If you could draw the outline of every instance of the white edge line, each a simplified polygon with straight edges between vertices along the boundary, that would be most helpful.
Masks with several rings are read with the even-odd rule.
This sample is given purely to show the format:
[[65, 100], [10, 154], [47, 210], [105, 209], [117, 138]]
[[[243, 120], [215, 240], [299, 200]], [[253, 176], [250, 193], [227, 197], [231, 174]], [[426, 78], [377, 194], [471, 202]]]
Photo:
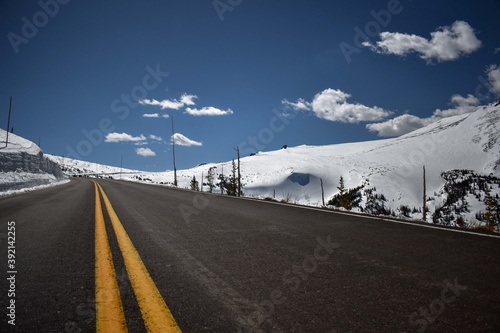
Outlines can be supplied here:
[[[356, 217], [358, 217], [361, 219], [365, 218], [379, 221], [383, 221], [402, 224], [408, 225], [416, 227], [420, 227], [452, 232], [460, 233], [479, 236], [500, 239], [500, 235], [495, 235], [485, 234], [464, 230], [443, 227], [431, 225], [427, 225], [418, 223], [393, 219], [389, 219], [381, 217], [377, 217], [369, 215], [361, 214], [356, 214], [340, 211], [336, 211], [301, 205], [296, 205], [285, 203], [278, 202], [268, 201], [262, 199], [245, 197], [223, 196], [226, 197], [236, 199], [242, 199], [252, 201], [291, 207], [310, 210], [327, 213], [334, 214], [338, 214]], [[219, 194], [204, 192], [199, 192], [205, 194], [209, 194], [217, 196], [222, 196]]]

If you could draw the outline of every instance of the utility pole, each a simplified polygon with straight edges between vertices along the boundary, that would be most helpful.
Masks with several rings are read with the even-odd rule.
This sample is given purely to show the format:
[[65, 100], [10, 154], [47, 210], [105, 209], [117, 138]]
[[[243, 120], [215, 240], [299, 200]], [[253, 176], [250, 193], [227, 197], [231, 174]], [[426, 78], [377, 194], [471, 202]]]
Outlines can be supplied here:
[[172, 114], [172, 146], [173, 156], [174, 174], [174, 186], [176, 187], [178, 186], [177, 181], [176, 167], [175, 152], [175, 141], [174, 122], [174, 117]]
[[6, 140], [5, 147], [9, 146], [8, 145], [8, 139], [10, 128], [11, 111], [12, 103], [12, 96], [10, 96], [9, 111], [8, 116], [8, 120], [6, 132]]
[[200, 191], [203, 192], [203, 182], [204, 172], [202, 172], [202, 175], [200, 185]]
[[423, 166], [423, 198], [422, 215], [422, 219], [425, 223], [427, 221], [426, 218], [427, 211], [426, 202], [426, 173], [425, 166]]
[[238, 171], [238, 197], [242, 196], [241, 195], [241, 181], [240, 164], [240, 154], [239, 147], [235, 147], [237, 148], [233, 148], [237, 151], [238, 167], [237, 165]]
[[122, 180], [122, 169], [123, 155], [121, 155], [120, 166], [120, 180]]

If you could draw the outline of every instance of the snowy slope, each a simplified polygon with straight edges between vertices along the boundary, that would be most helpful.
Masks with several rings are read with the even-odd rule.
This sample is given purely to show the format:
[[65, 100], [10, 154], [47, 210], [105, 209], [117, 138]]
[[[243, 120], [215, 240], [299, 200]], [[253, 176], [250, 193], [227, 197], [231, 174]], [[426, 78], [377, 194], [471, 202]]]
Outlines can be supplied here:
[[[243, 190], [246, 196], [288, 198], [297, 203], [316, 206], [321, 206], [320, 178], [323, 180], [326, 201], [337, 192], [338, 180], [343, 175], [347, 187], [356, 187], [363, 183], [376, 188], [377, 193], [383, 194], [387, 199], [387, 206], [396, 212], [401, 205], [412, 207], [422, 207], [422, 167], [426, 166], [427, 186], [427, 197], [440, 199], [428, 201], [428, 206], [431, 214], [445, 199], [438, 193], [443, 191], [444, 181], [441, 176], [443, 172], [458, 169], [472, 170], [480, 174], [500, 176], [500, 145], [499, 141], [500, 125], [500, 107], [497, 101], [472, 113], [443, 119], [428, 126], [398, 138], [366, 142], [319, 146], [301, 146], [269, 152], [259, 152], [254, 156], [241, 158], [242, 181], [245, 186]], [[230, 161], [223, 164], [209, 164], [177, 172], [179, 186], [187, 188], [193, 175], [199, 180], [212, 167], [216, 167], [216, 178], [224, 169], [224, 174], [228, 175], [231, 165]], [[155, 183], [173, 181], [173, 171], [161, 173], [148, 173], [141, 176]], [[494, 194], [498, 193], [498, 186], [494, 189]], [[417, 213], [414, 218], [422, 218]], [[432, 221], [430, 213], [427, 220]], [[481, 206], [476, 203], [474, 209]], [[471, 211], [469, 218], [475, 214]]]
[[[320, 199], [320, 190], [319, 179], [323, 178], [326, 196], [330, 196], [337, 192], [338, 180], [340, 176], [344, 177], [349, 188], [358, 185], [368, 178], [371, 184], [391, 195], [393, 200], [411, 205], [420, 205], [422, 194], [422, 168], [425, 164], [427, 171], [427, 192], [431, 193], [440, 189], [443, 182], [440, 176], [441, 172], [456, 169], [469, 169], [485, 174], [500, 175], [500, 152], [498, 138], [500, 131], [500, 108], [497, 104], [478, 109], [475, 113], [443, 119], [426, 127], [398, 138], [366, 142], [321, 146], [301, 146], [269, 152], [259, 152], [254, 156], [241, 158], [241, 166], [246, 195], [264, 196], [272, 194], [275, 189], [277, 195], [287, 191], [293, 193], [296, 199], [303, 203], [318, 204]], [[217, 173], [221, 173], [221, 165], [208, 164], [200, 167], [178, 171], [180, 186], [188, 186], [188, 180], [194, 175], [201, 178], [202, 172], [213, 166], [217, 166]], [[173, 177], [172, 172], [166, 172], [161, 179], [171, 181]], [[231, 164], [227, 162], [224, 169], [227, 175]], [[154, 180], [159, 181], [158, 175]]]
[[37, 155], [41, 150], [37, 145], [30, 141], [26, 139], [16, 135], [12, 133], [9, 133], [8, 144], [6, 148], [6, 139], [7, 133], [4, 129], [0, 129], [0, 153], [19, 153], [24, 152], [33, 155]]
[[3, 196], [54, 185], [67, 181], [61, 171], [57, 163], [51, 162], [45, 158], [40, 148], [32, 142], [9, 132], [8, 143], [6, 146], [7, 131], [0, 129], [0, 196]]
[[61, 168], [67, 175], [72, 176], [96, 176], [94, 175], [110, 176], [114, 178], [122, 172], [123, 174], [128, 175], [142, 173], [142, 171], [136, 170], [132, 170], [118, 167], [103, 165], [96, 163], [73, 159], [63, 157], [50, 154], [44, 154], [47, 158], [59, 164]]

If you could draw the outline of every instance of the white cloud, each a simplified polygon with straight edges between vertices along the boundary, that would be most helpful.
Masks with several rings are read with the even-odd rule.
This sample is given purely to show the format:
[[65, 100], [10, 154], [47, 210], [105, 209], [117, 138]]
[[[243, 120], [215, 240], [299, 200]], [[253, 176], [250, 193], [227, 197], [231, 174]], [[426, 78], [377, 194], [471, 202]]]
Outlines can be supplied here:
[[370, 132], [377, 132], [379, 136], [383, 137], [398, 136], [411, 132], [425, 126], [424, 120], [416, 116], [408, 114], [403, 115], [399, 116], [380, 123], [367, 124], [366, 127]]
[[150, 136], [149, 134], [149, 138], [153, 140], [159, 141], [163, 140], [162, 137], [151, 134]]
[[469, 93], [466, 98], [460, 95], [456, 94], [451, 97], [450, 104], [453, 106], [449, 109], [444, 110], [438, 109], [434, 111], [432, 118], [436, 121], [440, 119], [463, 114], [469, 113], [475, 111], [480, 103], [479, 99]]
[[145, 105], [160, 106], [162, 110], [163, 109], [173, 109], [177, 110], [183, 107], [184, 105], [185, 104], [176, 100], [170, 101], [172, 100], [165, 100], [159, 101], [155, 99], [145, 99], [139, 101], [140, 104]]
[[160, 115], [159, 113], [154, 113], [150, 114], [143, 114], [142, 117], [147, 118], [169, 118], [169, 115], [168, 114], [164, 114]]
[[143, 105], [161, 106], [159, 107], [162, 109], [172, 109], [177, 110], [185, 106], [186, 105], [193, 105], [195, 104], [194, 99], [198, 98], [197, 97], [196, 95], [184, 94], [183, 94], [180, 99], [180, 100], [175, 99], [171, 100], [166, 99], [161, 101], [159, 101], [155, 99], [148, 99], [140, 100], [139, 103]]
[[494, 49], [494, 54], [500, 53], [500, 47], [498, 47]]
[[135, 137], [129, 134], [125, 133], [121, 133], [111, 132], [113, 133], [108, 133], [105, 138], [105, 142], [111, 143], [120, 142], [137, 142], [146, 140], [145, 136], [141, 134], [140, 136]]
[[469, 113], [477, 110], [480, 103], [479, 99], [470, 94], [466, 97], [456, 94], [451, 97], [450, 102], [451, 108], [443, 110], [439, 109], [436, 109], [431, 117], [426, 118], [422, 118], [413, 115], [407, 114], [396, 117], [380, 123], [367, 124], [366, 127], [370, 132], [377, 132], [377, 135], [382, 137], [397, 136], [401, 136], [444, 118]]
[[297, 111], [302, 110], [300, 111], [310, 110], [311, 108], [311, 103], [310, 103], [305, 100], [301, 98], [300, 98], [295, 102], [291, 102], [286, 99], [283, 99], [281, 103], [292, 108]]
[[419, 54], [421, 58], [429, 62], [436, 59], [438, 62], [455, 60], [464, 55], [470, 54], [479, 49], [481, 45], [481, 41], [476, 37], [474, 29], [466, 22], [462, 21], [456, 21], [450, 26], [439, 27], [437, 31], [431, 33], [430, 41], [423, 37], [411, 34], [384, 32], [380, 33], [380, 40], [375, 45], [369, 42], [364, 42], [363, 45], [368, 47], [375, 52], [386, 54], [392, 54], [400, 56], [404, 56], [410, 53], [415, 52]]
[[378, 121], [384, 119], [392, 113], [376, 106], [370, 107], [357, 103], [356, 104], [348, 103], [346, 100], [352, 96], [340, 90], [328, 88], [321, 92], [316, 94], [312, 102], [308, 102], [303, 99], [298, 99], [297, 102], [290, 102], [287, 100], [283, 100], [282, 103], [295, 109], [296, 110], [310, 110], [319, 118], [327, 120], [348, 123], [357, 123], [361, 121]]
[[487, 68], [486, 73], [488, 77], [490, 84], [491, 84], [490, 91], [495, 94], [500, 95], [500, 67], [497, 65], [492, 65]]
[[202, 143], [200, 142], [195, 141], [188, 138], [182, 134], [178, 133], [173, 133], [175, 134], [171, 137], [171, 141], [174, 142], [175, 140], [175, 145], [182, 146], [202, 146]]
[[187, 107], [185, 113], [195, 116], [217, 116], [230, 115], [234, 113], [231, 109], [223, 110], [213, 107], [204, 107], [200, 109], [192, 108]]
[[149, 148], [137, 148], [136, 151], [137, 155], [141, 156], [146, 157], [156, 156], [156, 153]]
[[142, 117], [149, 118], [158, 118], [161, 116], [157, 113], [152, 113], [154, 114], [143, 114]]
[[181, 97], [180, 101], [185, 105], [195, 105], [195, 103], [196, 102], [192, 101], [198, 97], [196, 95], [184, 94]]

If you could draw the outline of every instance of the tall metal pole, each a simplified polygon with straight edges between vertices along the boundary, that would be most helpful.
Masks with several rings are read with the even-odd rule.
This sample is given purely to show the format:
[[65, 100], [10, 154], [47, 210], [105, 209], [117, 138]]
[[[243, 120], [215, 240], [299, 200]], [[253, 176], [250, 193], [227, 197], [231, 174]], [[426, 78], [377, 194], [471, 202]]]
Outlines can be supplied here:
[[8, 116], [8, 120], [6, 138], [6, 142], [5, 147], [9, 146], [8, 145], [8, 140], [10, 128], [11, 111], [12, 103], [12, 96], [10, 96], [9, 111]]
[[172, 114], [172, 146], [173, 156], [174, 174], [174, 186], [176, 187], [178, 186], [177, 181], [176, 167], [175, 150], [175, 141], [174, 122], [174, 117]]
[[123, 155], [121, 155], [120, 168], [120, 180], [122, 180], [122, 169]]
[[422, 219], [425, 223], [426, 221], [427, 208], [426, 205], [426, 175], [425, 166], [423, 166], [423, 198], [422, 215]]

